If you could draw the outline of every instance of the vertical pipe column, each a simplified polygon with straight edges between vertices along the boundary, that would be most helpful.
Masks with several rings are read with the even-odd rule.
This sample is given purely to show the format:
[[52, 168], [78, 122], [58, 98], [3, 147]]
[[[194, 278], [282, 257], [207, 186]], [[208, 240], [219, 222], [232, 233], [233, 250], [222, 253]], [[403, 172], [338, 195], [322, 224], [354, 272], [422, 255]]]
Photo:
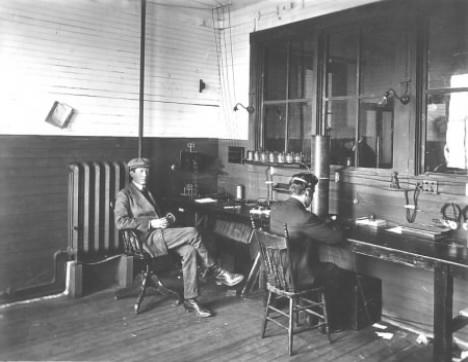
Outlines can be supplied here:
[[324, 217], [328, 216], [329, 202], [329, 164], [330, 136], [314, 135], [311, 140], [311, 169], [318, 179], [318, 182], [312, 203], [312, 212], [319, 216]]
[[146, 0], [141, 0], [141, 25], [140, 48], [140, 76], [139, 99], [139, 115], [138, 138], [138, 157], [142, 157], [142, 143], [143, 139], [144, 117], [144, 86], [145, 54], [145, 30], [146, 8]]

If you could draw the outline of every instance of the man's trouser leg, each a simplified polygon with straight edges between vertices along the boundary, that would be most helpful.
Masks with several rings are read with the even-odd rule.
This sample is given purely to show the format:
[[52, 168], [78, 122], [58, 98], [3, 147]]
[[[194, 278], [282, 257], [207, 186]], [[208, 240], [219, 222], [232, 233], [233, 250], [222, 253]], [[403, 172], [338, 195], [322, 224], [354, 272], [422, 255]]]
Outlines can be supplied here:
[[197, 256], [199, 256], [206, 267], [211, 267], [214, 263], [209, 257], [208, 253], [202, 242], [201, 237], [196, 228], [190, 227], [184, 227], [182, 228], [172, 228], [164, 229], [162, 234], [167, 247], [170, 250], [175, 250], [182, 258], [182, 268], [184, 283], [184, 298], [187, 299], [194, 298], [198, 296]]

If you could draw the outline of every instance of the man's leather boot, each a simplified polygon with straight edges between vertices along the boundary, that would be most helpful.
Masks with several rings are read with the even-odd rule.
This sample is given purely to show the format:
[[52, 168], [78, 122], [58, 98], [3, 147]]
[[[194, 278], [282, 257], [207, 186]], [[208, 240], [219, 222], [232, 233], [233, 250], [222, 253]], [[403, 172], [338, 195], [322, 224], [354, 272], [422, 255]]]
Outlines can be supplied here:
[[244, 276], [236, 273], [232, 273], [218, 266], [214, 266], [213, 269], [213, 275], [215, 276], [215, 280], [217, 285], [224, 285], [230, 287], [236, 286], [237, 285], [244, 280]]
[[212, 312], [201, 306], [195, 298], [191, 298], [193, 299], [188, 299], [184, 300], [184, 305], [185, 309], [191, 312], [194, 311], [198, 316], [202, 318], [206, 318], [212, 316]]

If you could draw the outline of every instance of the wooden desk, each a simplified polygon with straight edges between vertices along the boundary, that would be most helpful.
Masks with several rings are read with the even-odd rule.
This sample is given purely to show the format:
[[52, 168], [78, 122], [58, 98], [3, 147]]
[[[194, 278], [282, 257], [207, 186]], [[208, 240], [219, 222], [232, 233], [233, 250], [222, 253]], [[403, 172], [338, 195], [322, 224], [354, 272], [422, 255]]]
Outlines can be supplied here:
[[460, 317], [453, 318], [453, 267], [468, 268], [468, 248], [454, 245], [447, 240], [434, 241], [403, 234], [397, 234], [381, 229], [374, 229], [355, 226], [349, 231], [348, 240], [354, 253], [360, 254], [409, 266], [434, 271], [434, 322], [433, 361], [452, 361], [452, 333], [467, 324], [467, 320]]
[[[452, 333], [468, 324], [468, 320], [459, 316], [453, 319], [453, 268], [468, 268], [468, 249], [451, 243], [447, 240], [435, 241], [414, 236], [410, 234], [397, 234], [387, 231], [382, 228], [376, 229], [354, 225], [348, 233], [347, 238], [354, 253], [408, 266], [432, 271], [434, 275], [434, 321], [433, 361], [452, 361]], [[239, 224], [250, 225], [249, 206], [243, 205], [238, 209], [224, 208], [226, 204], [222, 202], [214, 204], [200, 204], [188, 199], [178, 200], [179, 205], [203, 213], [231, 221], [234, 229]], [[248, 280], [252, 280], [254, 269], [259, 266], [255, 262]], [[243, 294], [247, 290], [244, 286]]]

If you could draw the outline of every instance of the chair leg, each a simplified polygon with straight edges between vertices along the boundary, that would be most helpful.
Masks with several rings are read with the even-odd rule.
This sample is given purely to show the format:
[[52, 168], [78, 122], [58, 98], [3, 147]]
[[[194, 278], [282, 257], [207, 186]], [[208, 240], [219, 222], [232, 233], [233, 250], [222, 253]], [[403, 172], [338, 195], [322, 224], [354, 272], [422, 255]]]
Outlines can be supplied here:
[[288, 351], [290, 356], [294, 355], [293, 354], [293, 330], [294, 326], [295, 318], [294, 319], [296, 313], [295, 308], [295, 302], [294, 298], [289, 298], [289, 313], [288, 340]]
[[147, 263], [145, 267], [144, 277], [141, 285], [141, 289], [136, 302], [134, 306], [134, 310], [137, 315], [140, 311], [140, 307], [145, 295], [146, 291], [147, 288], [150, 282], [151, 275], [150, 271], [150, 267]]
[[156, 289], [156, 291], [157, 291], [164, 295], [167, 295], [175, 297], [177, 299], [177, 303], [178, 305], [182, 303], [183, 301], [181, 294], [170, 288], [165, 285], [159, 278], [155, 273], [151, 272], [151, 281]]
[[265, 334], [267, 323], [267, 319], [269, 314], [269, 310], [272, 294], [269, 290], [268, 294], [267, 301], [265, 309], [264, 319], [262, 325], [261, 339], [262, 337], [263, 339]]

